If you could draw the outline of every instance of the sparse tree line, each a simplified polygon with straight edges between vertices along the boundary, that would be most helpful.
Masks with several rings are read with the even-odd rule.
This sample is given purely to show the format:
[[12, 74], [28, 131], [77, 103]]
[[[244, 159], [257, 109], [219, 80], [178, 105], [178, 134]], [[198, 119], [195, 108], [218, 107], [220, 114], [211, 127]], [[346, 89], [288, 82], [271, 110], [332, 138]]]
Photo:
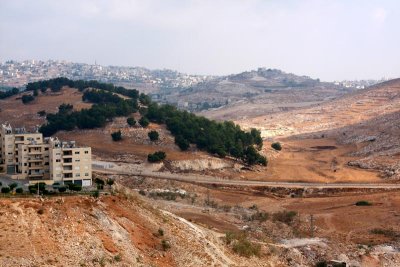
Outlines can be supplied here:
[[91, 108], [78, 111], [73, 111], [73, 106], [64, 104], [60, 106], [58, 112], [55, 114], [47, 114], [47, 123], [41, 126], [39, 130], [45, 136], [50, 136], [56, 133], [57, 131], [62, 130], [70, 131], [76, 128], [83, 129], [90, 129], [104, 127], [108, 121], [110, 121], [117, 116], [127, 116], [137, 111], [138, 107], [137, 98], [123, 99], [112, 93], [101, 90], [89, 90], [84, 92], [82, 99], [85, 101], [89, 101], [95, 103]]
[[197, 148], [222, 157], [229, 156], [239, 159], [250, 165], [258, 164], [267, 165], [267, 159], [258, 152], [262, 147], [263, 141], [259, 130], [253, 129], [249, 132], [245, 132], [237, 125], [230, 121], [218, 122], [184, 111], [180, 111], [176, 107], [169, 105], [159, 105], [156, 103], [151, 103], [148, 107], [144, 115], [149, 121], [157, 123], [162, 123], [166, 124], [167, 128], [175, 138], [175, 143], [179, 146], [181, 150], [187, 150], [191, 144], [195, 144]]
[[3, 99], [11, 96], [16, 95], [19, 93], [19, 89], [17, 88], [12, 88], [12, 89], [5, 91], [0, 91], [0, 99]]
[[[54, 91], [60, 90], [64, 86], [75, 87], [84, 92], [82, 99], [95, 104], [90, 108], [74, 112], [72, 105], [61, 105], [57, 114], [47, 114], [47, 123], [41, 126], [40, 131], [46, 136], [54, 135], [58, 130], [89, 129], [103, 127], [116, 116], [127, 116], [138, 111], [142, 116], [138, 122], [143, 127], [147, 127], [150, 122], [166, 124], [167, 128], [175, 138], [175, 142], [181, 150], [189, 150], [191, 143], [199, 149], [218, 156], [222, 158], [228, 156], [241, 160], [247, 164], [252, 165], [256, 164], [267, 165], [267, 159], [258, 152], [262, 148], [263, 142], [259, 130], [253, 129], [247, 133], [232, 122], [217, 122], [185, 111], [181, 111], [170, 105], [161, 105], [151, 102], [150, 97], [144, 94], [139, 94], [137, 90], [131, 90], [109, 84], [92, 81], [74, 81], [64, 78], [58, 78], [27, 84], [27, 91], [49, 88]], [[112, 134], [113, 141], [118, 141], [122, 139], [121, 131]], [[149, 132], [149, 139], [153, 141], [158, 140], [158, 132]], [[132, 126], [136, 124], [135, 120], [129, 116], [127, 123]], [[159, 157], [149, 155], [149, 160], [158, 161]], [[123, 99], [114, 93], [130, 97], [130, 99]], [[139, 109], [139, 102], [143, 106]], [[84, 89], [91, 88], [89, 91]]]

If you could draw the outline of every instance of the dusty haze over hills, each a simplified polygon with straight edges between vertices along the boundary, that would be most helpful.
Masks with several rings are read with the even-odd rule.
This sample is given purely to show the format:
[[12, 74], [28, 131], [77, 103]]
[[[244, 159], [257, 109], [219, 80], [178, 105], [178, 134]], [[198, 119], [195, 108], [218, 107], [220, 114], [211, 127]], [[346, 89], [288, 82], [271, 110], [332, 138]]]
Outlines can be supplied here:
[[106, 65], [144, 66], [152, 69], [167, 68], [193, 74], [227, 75], [263, 66], [280, 69], [294, 73], [303, 73], [324, 81], [366, 79], [394, 78], [399, 76], [400, 63], [396, 55], [400, 40], [400, 13], [399, 2], [394, 0], [376, 1], [324, 1], [320, 0], [306, 1], [184, 1], [164, 1], [158, 0], [146, 1], [128, 0], [96, 1], [85, 0], [59, 1], [44, 0], [36, 1], [23, 0], [17, 1], [5, 0], [0, 2], [0, 60], [17, 59], [63, 59], [75, 62], [98, 63]]

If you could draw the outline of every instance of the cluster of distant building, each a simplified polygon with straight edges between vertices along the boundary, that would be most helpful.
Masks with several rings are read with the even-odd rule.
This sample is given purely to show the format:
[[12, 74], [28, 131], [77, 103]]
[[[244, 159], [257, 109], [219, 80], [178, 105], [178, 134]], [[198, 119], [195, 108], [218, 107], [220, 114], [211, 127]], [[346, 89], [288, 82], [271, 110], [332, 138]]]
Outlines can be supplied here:
[[342, 81], [335, 81], [334, 84], [348, 88], [364, 89], [370, 86], [389, 80], [388, 78], [382, 78], [379, 80], [362, 80], [346, 81], [348, 80]]
[[0, 130], [0, 174], [4, 175], [12, 179], [21, 180], [27, 180], [31, 183], [43, 182], [50, 185], [56, 182], [62, 184], [72, 183], [82, 186], [90, 186], [92, 183], [92, 172], [91, 147], [78, 147], [74, 141], [64, 142], [52, 137], [44, 138], [42, 134], [37, 132], [28, 132], [23, 128], [18, 128], [14, 129], [9, 125], [2, 124]]
[[145, 68], [139, 67], [107, 66], [101, 66], [97, 64], [87, 64], [53, 60], [41, 61], [34, 60], [18, 61], [10, 60], [0, 64], [0, 85], [14, 87], [22, 87], [30, 82], [49, 79], [57, 77], [65, 77], [70, 79], [95, 80], [112, 83], [148, 84], [168, 88], [185, 87], [189, 87], [205, 81], [211, 78], [211, 76], [193, 75], [184, 74], [179, 72], [165, 69], [161, 70], [149, 70]]

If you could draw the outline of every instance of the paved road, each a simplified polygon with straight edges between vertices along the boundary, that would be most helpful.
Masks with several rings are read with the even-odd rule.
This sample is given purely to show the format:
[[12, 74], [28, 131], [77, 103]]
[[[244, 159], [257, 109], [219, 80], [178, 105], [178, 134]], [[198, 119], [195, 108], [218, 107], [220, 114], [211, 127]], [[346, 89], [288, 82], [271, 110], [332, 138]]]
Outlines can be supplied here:
[[400, 189], [400, 184], [370, 183], [319, 183], [291, 182], [272, 182], [260, 181], [238, 180], [228, 180], [210, 176], [191, 174], [178, 174], [166, 172], [157, 172], [145, 171], [131, 170], [128, 168], [105, 163], [106, 168], [102, 167], [98, 164], [93, 164], [93, 170], [99, 172], [113, 174], [124, 174], [147, 177], [163, 179], [167, 179], [190, 183], [209, 184], [229, 185], [236, 186], [257, 186], [274, 187], [297, 188], [321, 188], [319, 189], [337, 188], [344, 189], [344, 188], [367, 189]]

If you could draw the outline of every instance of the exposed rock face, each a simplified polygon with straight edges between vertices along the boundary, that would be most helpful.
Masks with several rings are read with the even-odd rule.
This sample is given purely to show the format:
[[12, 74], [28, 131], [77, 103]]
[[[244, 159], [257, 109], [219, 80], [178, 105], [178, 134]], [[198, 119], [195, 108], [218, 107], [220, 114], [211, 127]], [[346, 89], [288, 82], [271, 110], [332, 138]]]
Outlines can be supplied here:
[[228, 168], [232, 169], [233, 168], [239, 170], [241, 166], [240, 164], [232, 162], [226, 160], [222, 160], [217, 158], [211, 158], [206, 159], [183, 160], [177, 161], [173, 161], [170, 163], [172, 168], [177, 170], [184, 171], [195, 171], [216, 170], [220, 170]]

